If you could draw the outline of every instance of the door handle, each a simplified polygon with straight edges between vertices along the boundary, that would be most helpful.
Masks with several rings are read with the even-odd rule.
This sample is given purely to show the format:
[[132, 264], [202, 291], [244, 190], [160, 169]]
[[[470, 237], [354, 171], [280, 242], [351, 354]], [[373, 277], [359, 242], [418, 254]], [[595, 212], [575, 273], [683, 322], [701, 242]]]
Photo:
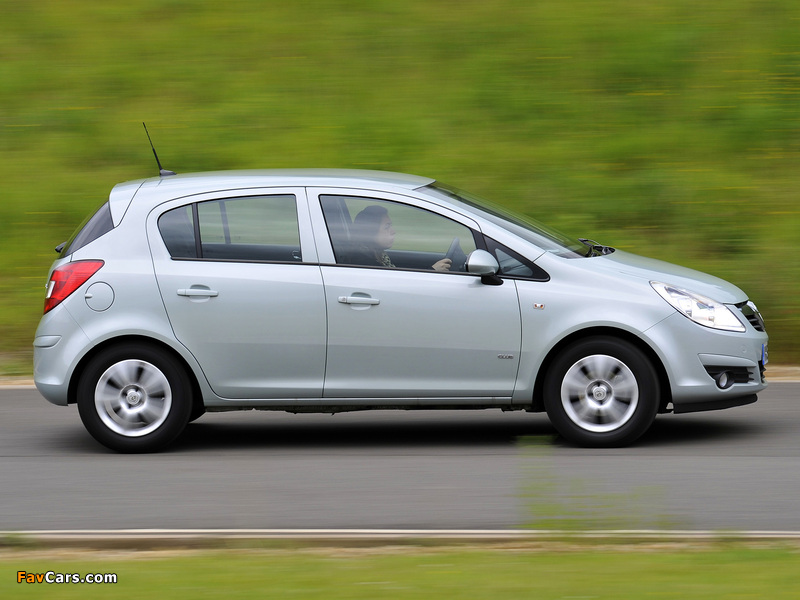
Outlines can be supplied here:
[[219, 295], [219, 292], [206, 288], [190, 288], [188, 289], [178, 289], [176, 293], [180, 296], [193, 297], [215, 297]]
[[381, 300], [373, 298], [362, 296], [338, 296], [338, 303], [348, 304], [369, 305], [379, 305]]

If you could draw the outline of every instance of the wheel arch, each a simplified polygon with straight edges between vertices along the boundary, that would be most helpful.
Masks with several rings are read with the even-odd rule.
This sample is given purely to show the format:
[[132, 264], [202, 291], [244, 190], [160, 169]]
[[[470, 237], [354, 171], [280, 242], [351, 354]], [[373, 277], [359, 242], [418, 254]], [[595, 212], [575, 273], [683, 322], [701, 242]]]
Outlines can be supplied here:
[[544, 412], [544, 384], [547, 372], [555, 358], [567, 347], [576, 342], [585, 339], [595, 337], [608, 337], [620, 339], [632, 344], [648, 358], [656, 371], [659, 384], [660, 398], [659, 413], [667, 412], [667, 407], [672, 401], [668, 375], [663, 363], [658, 355], [649, 344], [631, 332], [613, 327], [592, 327], [574, 332], [561, 340], [549, 351], [537, 372], [534, 388], [531, 411], [536, 412]]
[[202, 391], [193, 370], [182, 355], [169, 345], [151, 337], [135, 335], [126, 335], [105, 340], [93, 348], [83, 356], [75, 368], [71, 377], [68, 392], [68, 404], [77, 404], [79, 382], [87, 366], [95, 356], [114, 347], [134, 343], [141, 343], [167, 352], [176, 359], [184, 370], [191, 384], [192, 400], [192, 411], [195, 412], [204, 410]]

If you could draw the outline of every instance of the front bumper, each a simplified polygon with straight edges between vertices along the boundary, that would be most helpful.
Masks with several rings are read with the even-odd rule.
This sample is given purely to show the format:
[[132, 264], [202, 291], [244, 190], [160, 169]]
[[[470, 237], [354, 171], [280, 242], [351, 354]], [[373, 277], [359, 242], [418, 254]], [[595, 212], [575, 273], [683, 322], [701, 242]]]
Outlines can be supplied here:
[[[721, 331], [700, 326], [677, 312], [649, 329], [646, 333], [653, 347], [660, 357], [668, 376], [673, 412], [681, 413], [721, 409], [755, 402], [757, 393], [766, 388], [767, 382], [764, 374], [768, 337], [766, 333], [757, 331], [748, 323], [743, 333]], [[721, 371], [731, 375], [722, 381], [718, 375]]]

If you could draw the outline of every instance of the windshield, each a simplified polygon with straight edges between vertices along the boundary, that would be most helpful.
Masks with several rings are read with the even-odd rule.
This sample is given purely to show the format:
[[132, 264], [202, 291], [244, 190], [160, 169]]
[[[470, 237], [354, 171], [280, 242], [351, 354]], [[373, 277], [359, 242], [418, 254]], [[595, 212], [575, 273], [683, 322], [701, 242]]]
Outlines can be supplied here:
[[586, 257], [586, 246], [581, 242], [543, 224], [530, 217], [517, 214], [490, 202], [456, 188], [437, 181], [425, 187], [426, 191], [466, 204], [473, 211], [483, 218], [509, 231], [544, 250], [568, 258]]

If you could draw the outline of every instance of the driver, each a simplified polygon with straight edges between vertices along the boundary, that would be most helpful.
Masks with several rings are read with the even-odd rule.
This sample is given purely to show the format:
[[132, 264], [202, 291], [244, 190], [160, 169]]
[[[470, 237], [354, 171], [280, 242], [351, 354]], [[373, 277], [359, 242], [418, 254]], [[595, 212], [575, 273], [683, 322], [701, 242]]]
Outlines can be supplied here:
[[[347, 263], [352, 264], [371, 266], [395, 267], [385, 250], [391, 248], [394, 242], [395, 234], [390, 217], [386, 208], [378, 205], [370, 205], [356, 215], [351, 232], [353, 244], [351, 250], [347, 256]], [[451, 258], [444, 258], [433, 264], [431, 268], [437, 271], [449, 271], [452, 264]]]

